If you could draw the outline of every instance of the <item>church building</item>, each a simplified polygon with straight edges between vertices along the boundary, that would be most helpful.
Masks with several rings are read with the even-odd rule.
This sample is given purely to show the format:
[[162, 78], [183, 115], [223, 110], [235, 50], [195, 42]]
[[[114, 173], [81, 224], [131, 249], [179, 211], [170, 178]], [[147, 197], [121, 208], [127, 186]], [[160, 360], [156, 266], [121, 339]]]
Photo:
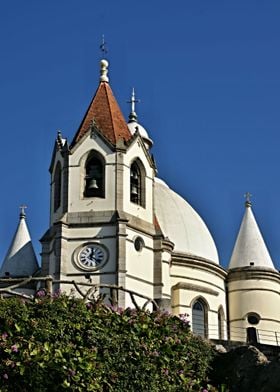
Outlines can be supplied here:
[[[44, 276], [50, 275], [59, 280], [72, 280], [97, 284], [113, 284], [149, 297], [161, 307], [175, 314], [188, 314], [193, 332], [207, 338], [242, 341], [248, 340], [248, 330], [253, 331], [259, 342], [276, 345], [280, 336], [280, 275], [274, 266], [253, 213], [250, 198], [246, 200], [244, 216], [227, 270], [220, 265], [215, 243], [204, 221], [188, 202], [175, 192], [161, 179], [157, 177], [156, 165], [150, 150], [153, 143], [146, 129], [138, 122], [135, 106], [136, 98], [133, 90], [131, 101], [131, 113], [126, 121], [113, 94], [109, 81], [107, 60], [101, 60], [99, 86], [71, 143], [58, 132], [50, 165], [51, 183], [50, 224], [42, 238], [42, 259], [39, 275]], [[39, 268], [30, 238], [23, 208], [15, 236], [1, 267], [1, 276], [24, 277], [38, 273]], [[128, 293], [119, 291], [118, 302], [121, 307], [134, 306]], [[70, 289], [62, 286], [62, 291]]]

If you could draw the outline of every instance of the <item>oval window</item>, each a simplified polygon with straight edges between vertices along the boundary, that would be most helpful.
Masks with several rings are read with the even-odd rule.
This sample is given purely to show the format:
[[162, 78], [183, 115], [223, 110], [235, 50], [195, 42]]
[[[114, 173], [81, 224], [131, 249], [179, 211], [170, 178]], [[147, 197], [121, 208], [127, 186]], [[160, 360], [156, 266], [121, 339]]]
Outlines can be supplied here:
[[258, 324], [260, 320], [260, 316], [258, 314], [254, 313], [250, 313], [249, 315], [248, 313], [247, 319], [248, 323], [250, 323], [252, 325], [256, 325]]
[[145, 244], [143, 239], [140, 237], [136, 237], [134, 241], [134, 245], [135, 249], [137, 252], [141, 252]]

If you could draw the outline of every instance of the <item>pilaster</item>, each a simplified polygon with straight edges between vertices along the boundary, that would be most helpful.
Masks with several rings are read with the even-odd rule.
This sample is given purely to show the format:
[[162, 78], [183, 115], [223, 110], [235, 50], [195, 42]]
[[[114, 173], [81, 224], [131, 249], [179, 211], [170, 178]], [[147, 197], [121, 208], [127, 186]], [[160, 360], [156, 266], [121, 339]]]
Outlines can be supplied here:
[[[126, 279], [126, 236], [127, 238], [126, 230], [127, 220], [123, 218], [117, 218], [117, 255], [116, 264], [117, 276], [117, 280], [116, 284], [125, 288], [126, 284], [125, 277]], [[118, 297], [118, 303], [121, 308], [126, 306], [125, 296], [125, 292], [119, 290]]]

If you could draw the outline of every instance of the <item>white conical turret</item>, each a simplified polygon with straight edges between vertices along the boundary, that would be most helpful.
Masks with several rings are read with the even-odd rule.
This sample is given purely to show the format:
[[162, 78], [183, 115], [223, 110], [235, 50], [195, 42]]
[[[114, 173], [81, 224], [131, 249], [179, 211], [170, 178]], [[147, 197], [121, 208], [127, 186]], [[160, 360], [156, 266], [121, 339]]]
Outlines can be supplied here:
[[28, 229], [25, 218], [26, 216], [24, 211], [24, 207], [22, 207], [21, 210], [19, 223], [15, 234], [6, 256], [3, 262], [0, 272], [0, 276], [9, 276], [13, 277], [24, 276], [30, 276], [34, 274], [39, 268], [36, 256], [33, 247]]
[[249, 194], [247, 194], [247, 199], [245, 205], [246, 209], [240, 228], [230, 261], [229, 265], [229, 269], [239, 268], [252, 266], [259, 267], [267, 268], [271, 268], [275, 269], [269, 253], [251, 208], [251, 203], [249, 198]]

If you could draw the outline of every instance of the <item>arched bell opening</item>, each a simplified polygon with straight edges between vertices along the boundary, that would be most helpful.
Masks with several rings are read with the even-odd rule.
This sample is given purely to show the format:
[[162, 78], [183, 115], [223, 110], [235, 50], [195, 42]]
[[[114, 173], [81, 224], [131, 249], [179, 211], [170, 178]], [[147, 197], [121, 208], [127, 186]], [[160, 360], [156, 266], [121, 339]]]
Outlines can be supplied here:
[[54, 185], [53, 200], [54, 212], [56, 212], [60, 206], [61, 204], [61, 193], [62, 175], [62, 171], [61, 164], [62, 163], [58, 162], [55, 169], [54, 178]]
[[145, 180], [146, 174], [145, 169], [142, 163], [139, 159], [137, 159], [131, 164], [130, 171], [130, 201], [143, 207], [145, 207]]
[[95, 151], [90, 153], [86, 161], [85, 166], [84, 197], [94, 197], [105, 198], [105, 165], [104, 158], [98, 153]]

